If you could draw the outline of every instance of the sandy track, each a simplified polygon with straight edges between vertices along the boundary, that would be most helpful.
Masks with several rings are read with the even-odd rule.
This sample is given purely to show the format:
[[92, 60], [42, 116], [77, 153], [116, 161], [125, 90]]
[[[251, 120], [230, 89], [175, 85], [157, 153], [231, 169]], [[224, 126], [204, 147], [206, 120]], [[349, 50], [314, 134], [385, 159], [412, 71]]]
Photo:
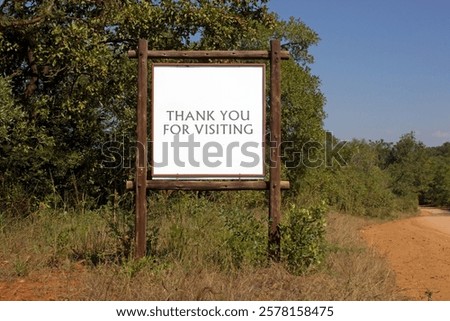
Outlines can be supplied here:
[[55, 270], [44, 274], [34, 274], [21, 278], [17, 278], [6, 281], [0, 281], [0, 301], [18, 301], [47, 301], [77, 299], [80, 291], [80, 280], [83, 276], [82, 268], [77, 266], [76, 266], [75, 270], [67, 273]]
[[388, 261], [391, 267], [395, 271], [397, 285], [402, 293], [414, 300], [450, 300], [450, 212], [432, 208], [421, 208], [421, 216], [370, 226], [362, 230], [363, 237], [381, 253]]

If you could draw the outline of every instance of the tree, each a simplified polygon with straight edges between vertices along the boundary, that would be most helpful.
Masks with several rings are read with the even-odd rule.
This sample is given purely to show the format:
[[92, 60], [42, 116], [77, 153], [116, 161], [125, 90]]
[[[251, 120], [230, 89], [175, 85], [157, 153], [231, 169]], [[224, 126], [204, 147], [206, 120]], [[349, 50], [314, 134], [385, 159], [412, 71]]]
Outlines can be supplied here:
[[389, 170], [393, 178], [392, 186], [394, 193], [400, 196], [406, 196], [412, 194], [418, 194], [426, 186], [428, 178], [427, 165], [427, 160], [425, 146], [422, 142], [417, 141], [413, 132], [411, 132], [400, 137], [399, 141], [394, 145], [391, 152]]
[[[134, 136], [136, 89], [136, 62], [126, 58], [127, 49], [135, 49], [138, 38], [148, 38], [150, 49], [266, 49], [271, 37], [282, 37], [295, 60], [283, 64], [283, 73], [287, 80], [283, 83], [284, 137], [299, 144], [319, 135], [324, 117], [322, 106], [324, 98], [320, 92], [318, 78], [311, 75], [307, 65], [313, 60], [307, 49], [318, 41], [317, 35], [298, 20], [283, 22], [267, 9], [267, 0], [238, 0], [212, 1], [194, 0], [124, 1], [82, 0], [47, 0], [21, 1], [5, 0], [0, 5], [0, 68], [3, 77], [9, 81], [13, 105], [6, 105], [10, 113], [16, 113], [22, 125], [16, 127], [18, 144], [14, 143], [17, 152], [13, 153], [11, 149], [3, 149], [2, 172], [9, 174], [11, 184], [20, 184], [27, 193], [41, 200], [50, 197], [71, 204], [85, 204], [88, 200], [104, 203], [115, 188], [121, 190], [130, 171], [126, 166], [133, 153], [121, 154], [122, 150], [130, 150]], [[10, 141], [13, 135], [8, 131], [7, 136]], [[109, 154], [105, 146], [115, 152]], [[122, 165], [111, 169], [111, 164]]]
[[340, 167], [330, 168], [332, 174], [332, 178], [326, 191], [330, 204], [340, 211], [361, 215], [377, 217], [383, 217], [391, 215], [394, 208], [394, 195], [389, 187], [390, 179], [389, 174], [379, 167], [379, 144], [362, 140], [353, 140], [345, 145], [342, 153], [346, 162], [345, 166]]
[[293, 187], [291, 191], [298, 194], [300, 188], [304, 188], [302, 181], [309, 169], [317, 170], [317, 166], [311, 166], [310, 160], [324, 159], [324, 153], [325, 133], [323, 129], [323, 121], [326, 115], [323, 109], [325, 98], [320, 89], [320, 79], [311, 73], [310, 64], [314, 62], [313, 56], [309, 53], [309, 48], [319, 43], [320, 39], [317, 33], [307, 26], [299, 19], [291, 18], [287, 21], [280, 20], [276, 17], [274, 28], [261, 27], [260, 36], [251, 42], [245, 44], [244, 49], [253, 49], [268, 48], [268, 39], [275, 38], [280, 39], [282, 43], [282, 48], [289, 51], [291, 59], [282, 63], [281, 101], [282, 105], [282, 154], [286, 178], [291, 181]]
[[423, 198], [425, 202], [437, 206], [450, 206], [450, 157], [433, 157], [431, 160], [431, 169], [432, 177], [428, 187], [424, 194]]
[[422, 193], [422, 199], [425, 204], [430, 204], [436, 206], [450, 206], [450, 142], [446, 142], [440, 146], [427, 148], [427, 150], [429, 157], [430, 178], [428, 186]]

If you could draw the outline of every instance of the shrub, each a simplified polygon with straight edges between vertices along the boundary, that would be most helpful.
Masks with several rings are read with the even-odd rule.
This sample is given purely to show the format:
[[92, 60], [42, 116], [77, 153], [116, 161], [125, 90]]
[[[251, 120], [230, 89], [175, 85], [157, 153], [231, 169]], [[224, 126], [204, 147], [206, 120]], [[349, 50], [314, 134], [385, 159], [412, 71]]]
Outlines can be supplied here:
[[314, 206], [307, 208], [301, 208], [293, 204], [290, 207], [284, 214], [284, 219], [281, 226], [281, 253], [283, 261], [285, 261], [289, 271], [294, 274], [300, 274], [306, 271], [307, 269], [320, 264], [324, 257], [325, 243], [325, 221], [326, 207], [324, 202], [319, 206]]

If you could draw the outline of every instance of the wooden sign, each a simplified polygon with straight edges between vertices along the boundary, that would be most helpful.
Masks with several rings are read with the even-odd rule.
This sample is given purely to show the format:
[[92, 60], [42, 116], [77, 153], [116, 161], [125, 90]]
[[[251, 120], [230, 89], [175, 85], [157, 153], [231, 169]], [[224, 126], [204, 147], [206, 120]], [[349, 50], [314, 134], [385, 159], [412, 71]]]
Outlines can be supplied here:
[[152, 72], [152, 153], [151, 166], [153, 179], [264, 179], [265, 99], [265, 65], [261, 64], [154, 64]]
[[[148, 51], [148, 40], [140, 39], [137, 51], [129, 51], [128, 57], [138, 59], [137, 149], [136, 160], [136, 180], [126, 182], [127, 189], [136, 189], [135, 257], [139, 258], [147, 255], [146, 242], [147, 210], [147, 190], [269, 190], [269, 200], [268, 257], [276, 261], [280, 259], [281, 190], [289, 188], [289, 182], [281, 180], [281, 60], [289, 58], [289, 52], [281, 50], [280, 40], [272, 40], [270, 51]], [[147, 140], [148, 70], [148, 59], [205, 59], [209, 62], [213, 59], [270, 60], [270, 150], [268, 162], [270, 169], [269, 181], [254, 180], [264, 177], [264, 154], [263, 144], [265, 124], [264, 69], [263, 64], [191, 65], [182, 64], [172, 65], [155, 64], [153, 68], [153, 122], [152, 127], [153, 149], [152, 177], [148, 178]], [[168, 151], [167, 162], [168, 166], [156, 166], [158, 162], [164, 164], [164, 143], [177, 145], [182, 149], [188, 143], [191, 133], [199, 134], [199, 138], [192, 138], [192, 148], [200, 148], [201, 157], [196, 153]], [[223, 180], [237, 177], [240, 180]], [[201, 160], [203, 165], [196, 166]], [[185, 164], [190, 161], [189, 167]]]

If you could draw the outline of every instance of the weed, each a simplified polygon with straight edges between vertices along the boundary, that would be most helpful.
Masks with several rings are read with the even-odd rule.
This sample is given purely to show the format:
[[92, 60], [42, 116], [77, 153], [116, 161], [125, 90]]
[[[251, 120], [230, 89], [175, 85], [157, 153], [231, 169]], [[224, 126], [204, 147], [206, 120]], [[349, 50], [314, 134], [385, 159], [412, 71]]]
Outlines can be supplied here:
[[24, 277], [28, 275], [29, 273], [29, 265], [28, 260], [29, 262], [29, 257], [26, 259], [16, 258], [13, 263], [15, 274], [16, 276], [20, 277]]

